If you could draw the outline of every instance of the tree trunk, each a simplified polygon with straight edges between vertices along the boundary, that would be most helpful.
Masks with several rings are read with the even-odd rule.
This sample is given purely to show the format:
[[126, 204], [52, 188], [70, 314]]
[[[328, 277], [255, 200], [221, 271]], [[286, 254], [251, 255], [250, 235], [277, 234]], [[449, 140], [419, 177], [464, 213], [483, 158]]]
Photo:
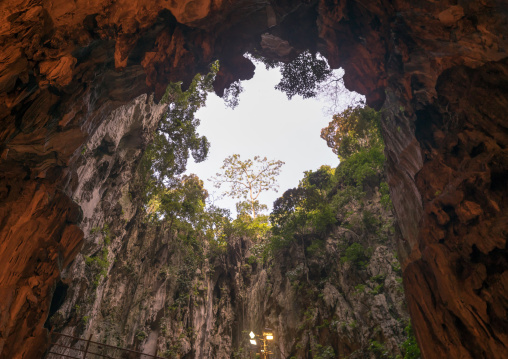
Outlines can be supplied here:
[[249, 188], [250, 196], [250, 200], [251, 204], [252, 216], [254, 220], [256, 218], [256, 214], [254, 205], [254, 201], [252, 192], [252, 188]]

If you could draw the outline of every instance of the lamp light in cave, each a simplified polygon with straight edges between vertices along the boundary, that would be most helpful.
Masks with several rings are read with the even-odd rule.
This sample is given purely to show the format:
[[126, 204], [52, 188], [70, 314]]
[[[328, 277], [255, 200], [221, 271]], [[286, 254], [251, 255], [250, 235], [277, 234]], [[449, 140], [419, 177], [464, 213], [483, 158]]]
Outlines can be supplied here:
[[273, 340], [273, 334], [271, 330], [266, 328], [265, 327], [265, 331], [263, 333], [263, 337], [267, 340]]

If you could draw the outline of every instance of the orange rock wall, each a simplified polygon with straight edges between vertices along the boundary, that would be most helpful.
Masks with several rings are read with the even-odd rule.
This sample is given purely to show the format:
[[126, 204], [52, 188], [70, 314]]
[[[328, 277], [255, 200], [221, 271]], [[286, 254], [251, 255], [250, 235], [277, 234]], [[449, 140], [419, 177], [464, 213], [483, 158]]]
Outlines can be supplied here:
[[35, 1], [7, 0], [0, 4], [0, 248], [2, 303], [0, 317], [0, 357], [5, 358], [38, 358], [37, 351], [44, 349], [45, 336], [42, 326], [58, 272], [71, 261], [80, 245], [79, 209], [67, 196], [80, 182], [75, 170], [82, 145], [115, 108], [149, 91], [160, 97], [169, 81], [188, 82], [197, 71], [204, 71], [209, 62], [218, 58], [223, 66], [215, 84], [218, 94], [235, 79], [252, 77], [253, 67], [241, 54], [255, 48], [262, 52], [261, 34], [268, 32], [290, 43], [291, 51], [284, 61], [305, 47], [323, 52], [334, 67], [344, 66], [346, 86], [367, 95], [368, 102], [384, 111], [383, 131], [387, 147], [389, 182], [401, 232], [400, 252], [411, 314], [424, 357], [500, 358], [506, 352], [507, 262], [506, 180], [507, 170], [506, 138], [507, 88], [508, 10], [500, 1], [378, 1], [330, 0], [293, 2], [275, 1], [271, 5], [253, 0], [229, 2], [207, 0], [169, 1]]

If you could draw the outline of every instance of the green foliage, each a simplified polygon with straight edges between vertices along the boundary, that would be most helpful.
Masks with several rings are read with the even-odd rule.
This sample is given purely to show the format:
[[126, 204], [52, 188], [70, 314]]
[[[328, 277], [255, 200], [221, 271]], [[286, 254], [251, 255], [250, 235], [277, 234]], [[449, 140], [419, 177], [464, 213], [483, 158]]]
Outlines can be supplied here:
[[311, 245], [309, 245], [306, 249], [307, 253], [312, 256], [317, 254], [319, 251], [323, 250], [325, 246], [325, 242], [322, 240], [317, 239], [313, 241]]
[[102, 278], [106, 276], [109, 266], [108, 256], [109, 252], [107, 247], [104, 247], [100, 252], [100, 253], [93, 256], [84, 256], [85, 263], [88, 267], [90, 273], [95, 273], [93, 277], [92, 283], [94, 288], [98, 287]]
[[368, 107], [359, 107], [349, 107], [341, 113], [334, 115], [332, 120], [327, 127], [322, 129], [321, 136], [327, 143], [334, 153], [338, 155], [341, 160], [347, 159], [362, 149], [373, 148], [383, 148], [384, 146], [380, 132], [380, 113]]
[[417, 359], [421, 358], [421, 353], [416, 340], [412, 327], [411, 323], [409, 323], [404, 330], [406, 334], [407, 338], [401, 345], [402, 352], [404, 353], [404, 359]]
[[[381, 173], [384, 165], [385, 159], [383, 151], [384, 147], [380, 132], [380, 117], [379, 113], [368, 107], [350, 107], [341, 113], [334, 116], [328, 127], [322, 129], [321, 137], [327, 141], [327, 145], [339, 156], [341, 162], [335, 173], [337, 182], [341, 183], [343, 187], [355, 186], [361, 190], [366, 180]], [[388, 186], [384, 181], [385, 184], [380, 185], [383, 205], [388, 206], [389, 201]]]
[[232, 109], [236, 108], [238, 106], [239, 102], [239, 96], [243, 91], [244, 90], [241, 84], [241, 83], [240, 79], [230, 85], [229, 88], [225, 89], [223, 97], [223, 100], [226, 106]]
[[270, 216], [270, 220], [273, 226], [272, 231], [275, 236], [274, 240], [275, 248], [279, 248], [289, 243], [294, 239], [295, 235], [303, 235], [311, 233], [322, 236], [326, 234], [331, 224], [335, 223], [335, 217], [336, 211], [327, 199], [328, 190], [333, 186], [334, 172], [329, 166], [323, 166], [316, 171], [306, 171], [304, 177], [297, 188], [287, 190], [283, 195], [274, 202], [273, 210]]
[[341, 188], [334, 194], [331, 201], [333, 206], [336, 208], [345, 208], [348, 204], [360, 201], [364, 198], [365, 194], [362, 189], [355, 186], [347, 186], [340, 184]]
[[391, 262], [391, 266], [394, 271], [399, 275], [403, 274], [402, 273], [401, 266], [400, 267], [400, 262], [398, 260], [394, 260], [396, 261]]
[[380, 275], [372, 276], [370, 279], [371, 281], [380, 283], [384, 283], [385, 277], [386, 279], [386, 274], [378, 274]]
[[210, 255], [213, 256], [219, 255], [225, 253], [227, 245], [228, 236], [231, 235], [232, 229], [231, 219], [229, 210], [224, 209], [214, 206], [209, 206], [201, 215], [197, 228], [202, 231], [210, 246], [209, 247]]
[[253, 218], [249, 215], [245, 214], [240, 214], [232, 223], [233, 228], [236, 235], [248, 237], [252, 239], [260, 239], [266, 237], [267, 234], [271, 227], [267, 215], [259, 215]]
[[361, 188], [363, 185], [365, 180], [370, 177], [375, 176], [381, 172], [385, 161], [385, 159], [382, 148], [378, 147], [374, 147], [372, 148], [362, 148], [345, 160], [341, 162], [336, 172], [337, 178], [340, 182], [346, 185], [357, 186]]
[[380, 201], [382, 205], [385, 209], [390, 209], [392, 206], [392, 202], [390, 197], [389, 188], [387, 182], [382, 181], [380, 185], [380, 189], [381, 197]]
[[111, 242], [111, 235], [109, 226], [106, 222], [102, 228], [98, 227], [94, 227], [90, 230], [90, 234], [94, 235], [95, 234], [99, 233], [103, 234], [104, 238], [104, 241], [105, 245], [109, 245]]
[[276, 235], [284, 232], [284, 229], [295, 226], [298, 218], [298, 212], [307, 195], [307, 190], [301, 187], [286, 190], [283, 195], [274, 202], [272, 213], [270, 215], [270, 221], [274, 226], [273, 231]]
[[164, 218], [172, 223], [176, 219], [182, 223], [194, 223], [198, 220], [199, 216], [203, 211], [205, 206], [205, 201], [208, 195], [207, 191], [203, 188], [203, 181], [199, 179], [195, 174], [184, 175], [179, 182], [173, 183], [171, 187], [161, 187], [153, 194], [148, 203], [147, 210], [149, 217], [153, 220]]
[[209, 73], [205, 75], [197, 74], [186, 91], [182, 91], [180, 82], [169, 84], [161, 101], [168, 104], [166, 112], [160, 121], [152, 142], [147, 148], [141, 161], [140, 170], [145, 183], [146, 196], [149, 199], [153, 192], [161, 187], [170, 185], [177, 177], [185, 171], [190, 153], [196, 162], [200, 162], [207, 158], [209, 146], [207, 139], [195, 132], [200, 120], [194, 117], [198, 109], [204, 106], [208, 93], [213, 90], [212, 84], [218, 69], [218, 63], [216, 62], [212, 65]]
[[[325, 319], [322, 324], [318, 325], [316, 328], [318, 329], [329, 328], [330, 324], [329, 320], [327, 319]], [[322, 297], [323, 296], [319, 297], [322, 298]]]
[[323, 346], [319, 344], [316, 344], [315, 348], [311, 351], [315, 353], [313, 356], [314, 359], [331, 359], [335, 358], [335, 352], [332, 346]]
[[389, 358], [390, 353], [389, 352], [386, 348], [384, 344], [379, 342], [375, 340], [370, 340], [369, 343], [369, 350], [376, 355], [376, 358]]
[[316, 96], [317, 92], [317, 85], [325, 80], [330, 76], [332, 72], [327, 63], [324, 59], [317, 56], [309, 51], [303, 52], [290, 62], [281, 66], [282, 79], [275, 87], [276, 89], [286, 93], [287, 97], [290, 99], [296, 95], [300, 95], [304, 98], [308, 98]]
[[371, 292], [372, 295], [376, 295], [380, 293], [383, 289], [384, 287], [384, 283], [381, 283], [377, 285]]
[[363, 269], [367, 266], [369, 258], [364, 247], [359, 243], [355, 242], [346, 248], [344, 254], [341, 258], [341, 263], [346, 263], [350, 262], [354, 265], [359, 269]]
[[368, 232], [375, 233], [380, 226], [381, 222], [372, 212], [368, 210], [364, 210], [362, 214], [362, 222], [364, 226], [364, 227]]
[[268, 160], [266, 157], [262, 158], [256, 155], [253, 159], [241, 160], [240, 155], [235, 154], [226, 158], [221, 168], [221, 172], [217, 173], [212, 179], [216, 188], [220, 188], [223, 184], [229, 188], [222, 195], [234, 198], [242, 198], [250, 202], [251, 208], [251, 216], [255, 219], [257, 214], [256, 209], [257, 205], [259, 209], [259, 203], [257, 203], [257, 199], [262, 192], [272, 190], [277, 191], [276, 176], [280, 174], [280, 169], [284, 162], [279, 160]]
[[138, 330], [136, 334], [136, 339], [137, 337], [138, 341], [143, 341], [147, 336], [147, 334], [142, 330]]
[[366, 288], [365, 284], [359, 284], [354, 287], [355, 291], [355, 294], [359, 294], [365, 292], [365, 288]]

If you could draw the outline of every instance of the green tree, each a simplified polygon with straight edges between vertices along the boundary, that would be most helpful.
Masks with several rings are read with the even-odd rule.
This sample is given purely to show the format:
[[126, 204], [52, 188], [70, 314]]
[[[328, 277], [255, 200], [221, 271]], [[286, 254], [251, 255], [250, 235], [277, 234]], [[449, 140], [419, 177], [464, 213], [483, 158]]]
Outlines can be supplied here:
[[337, 179], [345, 185], [350, 186], [356, 185], [360, 188], [362, 188], [367, 179], [378, 176], [382, 172], [385, 159], [382, 147], [374, 147], [370, 148], [363, 148], [346, 159], [342, 161], [336, 172]]
[[236, 203], [236, 206], [237, 216], [251, 216], [252, 212], [252, 207], [254, 207], [254, 210], [257, 215], [262, 212], [267, 210], [268, 209], [267, 205], [263, 204], [262, 204], [257, 200], [255, 200], [253, 204], [249, 201], [241, 201]]
[[196, 228], [203, 233], [209, 244], [209, 250], [212, 255], [216, 255], [224, 253], [227, 247], [227, 240], [232, 232], [232, 228], [230, 212], [229, 210], [217, 207], [217, 206], [213, 205], [206, 207], [205, 211], [201, 214], [200, 219]]
[[349, 107], [340, 113], [333, 116], [333, 119], [326, 128], [322, 128], [321, 136], [332, 150], [342, 160], [347, 158], [363, 149], [380, 148], [384, 147], [380, 132], [379, 124], [380, 120], [380, 113], [368, 107]]
[[326, 198], [329, 190], [333, 184], [334, 176], [334, 170], [327, 166], [322, 166], [316, 171], [306, 171], [304, 177], [300, 182], [297, 188], [289, 189], [279, 198], [274, 203], [273, 210], [270, 216], [273, 227], [272, 231], [277, 235], [282, 235], [289, 239], [296, 234], [302, 235], [309, 231], [324, 233], [329, 225], [335, 221], [334, 213]]
[[210, 72], [205, 75], [197, 74], [186, 91], [181, 90], [181, 82], [169, 84], [161, 101], [167, 104], [167, 110], [161, 119], [155, 132], [153, 141], [147, 148], [141, 162], [141, 173], [144, 179], [148, 200], [156, 187], [169, 186], [172, 181], [178, 181], [177, 177], [185, 171], [188, 158], [192, 156], [197, 163], [206, 159], [209, 148], [209, 143], [205, 136], [201, 136], [195, 131], [200, 122], [195, 116], [198, 109], [204, 106], [208, 93], [213, 90], [212, 84], [219, 67], [218, 62], [211, 64]]
[[288, 63], [282, 65], [280, 70], [282, 75], [282, 80], [274, 87], [277, 89], [285, 93], [289, 99], [296, 95], [300, 95], [304, 98], [308, 98], [316, 96], [318, 89], [318, 84], [329, 78], [332, 72], [325, 59], [319, 57], [309, 51], [305, 51], [300, 54], [295, 59]]
[[365, 248], [359, 243], [355, 242], [348, 246], [345, 251], [343, 256], [341, 256], [341, 262], [344, 263], [351, 262], [355, 266], [360, 269], [364, 268], [368, 265], [369, 257], [367, 253]]
[[269, 160], [265, 157], [263, 158], [256, 156], [252, 159], [248, 159], [244, 161], [240, 160], [240, 155], [235, 154], [225, 159], [221, 168], [222, 171], [218, 173], [212, 179], [216, 188], [220, 188], [223, 184], [229, 187], [224, 193], [224, 196], [229, 196], [235, 198], [242, 198], [250, 203], [252, 218], [256, 218], [257, 213], [256, 208], [257, 199], [262, 192], [272, 190], [277, 191], [276, 176], [280, 175], [280, 169], [284, 162], [279, 160]]
[[162, 188], [153, 195], [147, 205], [147, 210], [149, 217], [155, 220], [163, 218], [170, 222], [170, 229], [176, 219], [182, 223], [196, 223], [199, 219], [200, 214], [204, 211], [206, 198], [208, 197], [208, 192], [204, 189], [203, 182], [195, 174], [184, 175], [179, 182], [175, 182], [169, 187]]

